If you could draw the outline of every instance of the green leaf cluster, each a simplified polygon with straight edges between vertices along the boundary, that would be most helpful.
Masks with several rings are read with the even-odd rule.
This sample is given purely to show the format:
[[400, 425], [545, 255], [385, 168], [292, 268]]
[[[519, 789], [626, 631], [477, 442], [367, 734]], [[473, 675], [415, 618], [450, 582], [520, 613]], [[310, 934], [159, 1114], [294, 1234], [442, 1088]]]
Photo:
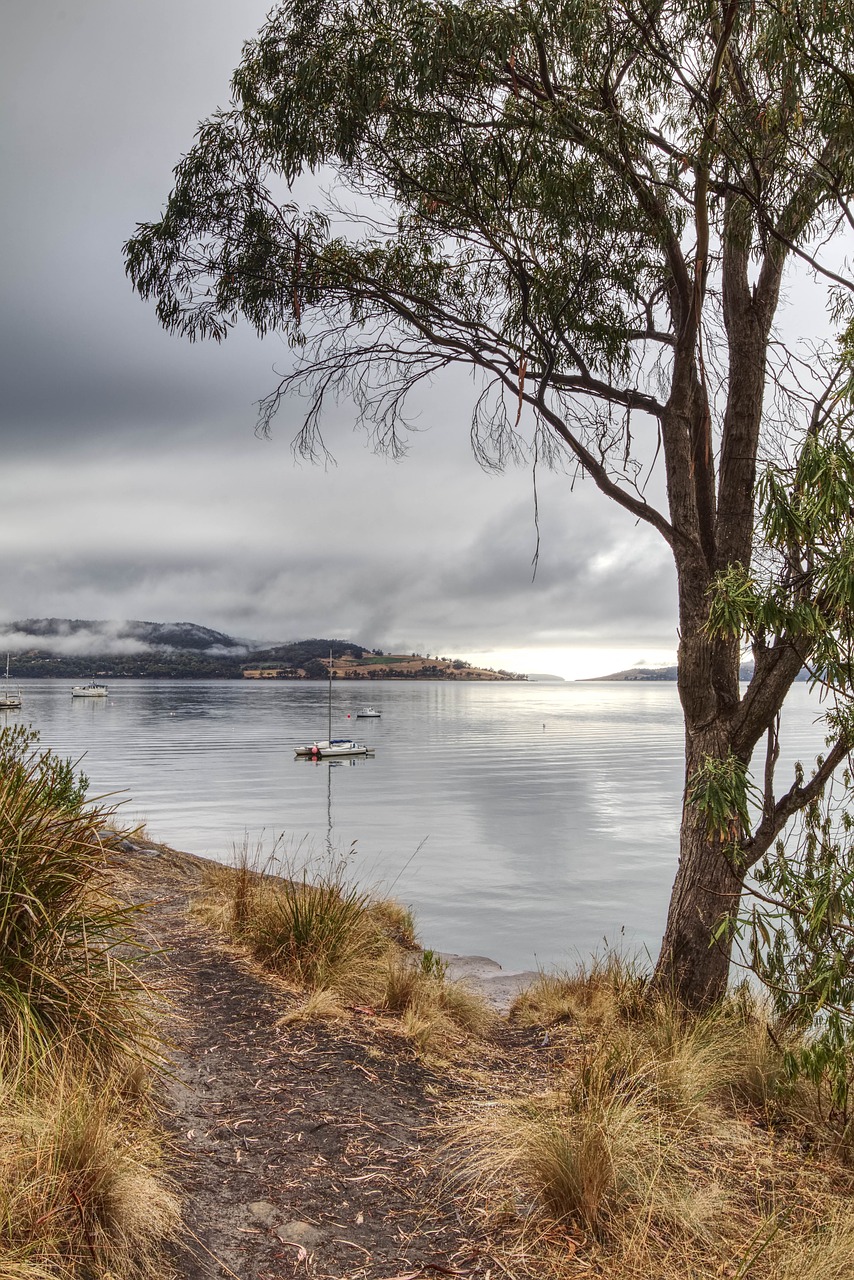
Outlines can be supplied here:
[[652, 409], [678, 340], [673, 291], [704, 297], [719, 267], [724, 238], [757, 257], [766, 252], [772, 232], [808, 243], [835, 222], [838, 197], [854, 187], [853, 23], [847, 0], [810, 3], [797, 11], [765, 1], [726, 10], [732, 28], [722, 43], [723, 9], [700, 0], [459, 0], [287, 0], [274, 8], [233, 75], [231, 105], [201, 123], [194, 144], [175, 169], [175, 184], [161, 218], [139, 225], [125, 247], [126, 268], [140, 296], [154, 300], [162, 325], [191, 339], [223, 339], [242, 317], [261, 335], [282, 332], [305, 359], [261, 405], [260, 428], [266, 431], [286, 389], [309, 393], [300, 451], [319, 454], [318, 423], [330, 394], [346, 395], [393, 453], [408, 391], [448, 362], [477, 366], [497, 401], [479, 400], [472, 420], [477, 457], [495, 467], [520, 456], [519, 419], [526, 398], [541, 429], [547, 403], [609, 464], [621, 456], [626, 474], [637, 475], [628, 423], [618, 426], [611, 415]]
[[[792, 1076], [802, 1075], [829, 1089], [833, 1107], [845, 1118], [854, 1076], [854, 819], [844, 803], [827, 794], [803, 810], [794, 829], [759, 863], [739, 916], [729, 924], [741, 938], [747, 962], [768, 989], [776, 1013], [785, 1025], [799, 1029], [805, 1037], [800, 1049], [789, 1051], [787, 1066]], [[851, 778], [847, 774], [841, 779], [843, 792], [850, 794]]]
[[721, 759], [707, 754], [700, 767], [688, 779], [689, 800], [704, 814], [709, 835], [732, 846], [734, 852], [740, 838], [750, 830], [750, 802], [759, 798], [750, 780], [747, 765], [730, 753]]
[[22, 724], [4, 726], [0, 731], [0, 780], [9, 781], [10, 785], [21, 785], [25, 782], [36, 790], [45, 807], [71, 815], [78, 814], [84, 806], [90, 782], [85, 774], [77, 771], [77, 763], [68, 758], [63, 759], [50, 750], [38, 750], [39, 731]]

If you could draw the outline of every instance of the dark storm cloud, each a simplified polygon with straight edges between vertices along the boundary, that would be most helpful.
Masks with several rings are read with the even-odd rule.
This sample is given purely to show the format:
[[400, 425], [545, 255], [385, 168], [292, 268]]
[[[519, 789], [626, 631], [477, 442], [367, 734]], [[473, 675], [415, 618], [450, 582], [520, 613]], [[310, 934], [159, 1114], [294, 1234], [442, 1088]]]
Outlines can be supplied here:
[[593, 642], [601, 635], [630, 642], [633, 636], [649, 635], [665, 646], [672, 637], [665, 620], [675, 615], [675, 590], [672, 563], [666, 548], [646, 530], [638, 531], [628, 519], [620, 523], [592, 487], [575, 496], [570, 510], [561, 500], [561, 480], [542, 484], [540, 545], [535, 575], [531, 562], [537, 546], [530, 503], [523, 500], [506, 508], [477, 533], [459, 558], [437, 570], [427, 590], [428, 598], [442, 602], [434, 621], [443, 634], [456, 634], [464, 648], [477, 646], [476, 629], [484, 625], [498, 645], [530, 643], [560, 632]]
[[4, 104], [1, 140], [4, 162], [3, 312], [0, 321], [0, 370], [4, 385], [2, 437], [6, 447], [87, 435], [138, 429], [140, 422], [177, 427], [232, 411], [251, 430], [252, 400], [265, 391], [272, 357], [261, 352], [259, 343], [239, 336], [220, 350], [179, 344], [158, 329], [152, 310], [133, 297], [124, 274], [121, 247], [139, 220], [156, 217], [171, 185], [171, 168], [190, 143], [198, 117], [228, 101], [228, 78], [242, 45], [262, 19], [267, 5], [216, 0], [148, 0], [144, 3], [89, 0], [81, 4], [42, 0], [38, 4], [14, 6], [5, 16], [2, 67]]

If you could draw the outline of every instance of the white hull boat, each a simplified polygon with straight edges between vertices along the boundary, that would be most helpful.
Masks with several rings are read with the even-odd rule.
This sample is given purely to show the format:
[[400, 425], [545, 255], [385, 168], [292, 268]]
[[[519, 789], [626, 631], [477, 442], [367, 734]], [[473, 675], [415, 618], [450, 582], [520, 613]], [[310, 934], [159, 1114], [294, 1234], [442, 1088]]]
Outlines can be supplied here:
[[22, 706], [22, 695], [20, 689], [10, 687], [9, 682], [9, 655], [7, 652], [6, 670], [2, 688], [0, 688], [0, 710], [7, 710], [20, 709]]
[[359, 709], [356, 713], [356, 718], [381, 718], [381, 712], [370, 705], [368, 705]]
[[85, 685], [76, 685], [72, 687], [71, 694], [72, 698], [105, 698], [108, 694], [108, 689], [106, 685], [100, 684], [93, 681]]
[[332, 740], [328, 741], [316, 742], [308, 746], [297, 748], [294, 755], [298, 758], [306, 758], [317, 759], [346, 756], [365, 756], [374, 754], [373, 749], [363, 744], [347, 739]]

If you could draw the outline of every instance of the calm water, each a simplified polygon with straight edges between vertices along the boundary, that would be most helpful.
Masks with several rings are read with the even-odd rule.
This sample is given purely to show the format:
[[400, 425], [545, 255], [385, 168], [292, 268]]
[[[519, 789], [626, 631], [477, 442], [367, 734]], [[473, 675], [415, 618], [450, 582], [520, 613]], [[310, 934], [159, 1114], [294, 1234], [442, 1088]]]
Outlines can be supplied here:
[[[375, 758], [332, 763], [294, 760], [293, 746], [326, 736], [327, 688], [323, 682], [175, 681], [114, 681], [107, 700], [71, 699], [69, 681], [23, 681], [24, 712], [0, 714], [0, 723], [24, 718], [41, 732], [43, 745], [81, 760], [95, 793], [120, 792], [126, 819], [144, 820], [153, 839], [228, 862], [245, 843], [270, 849], [278, 836], [296, 860], [347, 854], [359, 879], [413, 905], [424, 944], [443, 950], [490, 955], [509, 968], [571, 963], [607, 942], [657, 952], [675, 865], [682, 778], [681, 722], [675, 684], [497, 684], [375, 682], [334, 687], [335, 735], [350, 734], [376, 747]], [[816, 700], [798, 685], [785, 721], [782, 767], [822, 747]], [[383, 712], [382, 720], [355, 720], [355, 711], [367, 699]]]

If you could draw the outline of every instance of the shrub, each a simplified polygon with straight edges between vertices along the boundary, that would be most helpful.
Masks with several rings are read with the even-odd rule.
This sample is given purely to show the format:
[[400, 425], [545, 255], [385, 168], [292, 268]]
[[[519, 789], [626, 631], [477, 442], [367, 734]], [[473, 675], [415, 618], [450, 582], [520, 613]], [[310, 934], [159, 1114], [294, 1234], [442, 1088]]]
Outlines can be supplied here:
[[0, 778], [10, 780], [13, 784], [34, 786], [44, 807], [74, 813], [83, 809], [90, 782], [84, 773], [75, 773], [76, 765], [69, 758], [62, 759], [50, 750], [39, 751], [37, 746], [39, 739], [38, 731], [20, 724], [0, 728]]

